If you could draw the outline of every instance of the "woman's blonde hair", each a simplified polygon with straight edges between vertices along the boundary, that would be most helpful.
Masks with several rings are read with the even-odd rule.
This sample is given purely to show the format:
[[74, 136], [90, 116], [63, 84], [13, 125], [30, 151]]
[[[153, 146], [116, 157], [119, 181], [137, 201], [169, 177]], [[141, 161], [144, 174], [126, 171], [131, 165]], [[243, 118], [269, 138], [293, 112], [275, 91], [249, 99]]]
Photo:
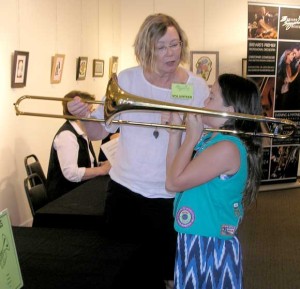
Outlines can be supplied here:
[[179, 35], [179, 39], [182, 43], [181, 47], [182, 47], [181, 51], [180, 60], [181, 63], [188, 63], [188, 41], [187, 37], [185, 33], [178, 23], [170, 16], [163, 14], [159, 13], [148, 16], [144, 21], [139, 30], [134, 42], [134, 49], [137, 62], [142, 66], [144, 70], [148, 70], [155, 71], [155, 63], [154, 59], [155, 45], [160, 38], [164, 36], [166, 32], [168, 27], [174, 27]]

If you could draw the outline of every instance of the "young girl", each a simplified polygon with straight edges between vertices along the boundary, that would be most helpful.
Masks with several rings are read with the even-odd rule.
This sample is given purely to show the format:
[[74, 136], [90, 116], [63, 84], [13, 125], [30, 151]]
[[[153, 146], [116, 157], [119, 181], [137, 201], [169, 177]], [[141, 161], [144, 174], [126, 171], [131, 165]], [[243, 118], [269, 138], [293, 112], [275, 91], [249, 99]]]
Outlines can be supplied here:
[[[233, 129], [245, 131], [260, 131], [259, 123], [228, 118], [195, 114], [188, 114], [186, 120], [186, 137], [181, 145], [181, 138], [182, 132], [175, 130], [169, 130], [169, 143], [167, 157], [167, 170], [166, 189], [171, 192], [177, 192], [174, 203], [175, 228], [178, 233], [174, 283], [176, 289], [225, 288], [242, 288], [242, 256], [240, 244], [236, 234], [239, 224], [243, 218], [245, 208], [254, 201], [259, 188], [261, 172], [261, 153], [262, 147], [260, 138], [246, 135], [232, 135], [219, 132], [205, 133], [204, 126], [217, 129]], [[225, 112], [229, 112], [253, 114], [262, 114], [259, 91], [254, 83], [237, 75], [223, 74], [212, 87], [211, 92], [205, 103], [205, 108]], [[170, 113], [169, 123], [177, 124], [181, 121], [179, 113]]]

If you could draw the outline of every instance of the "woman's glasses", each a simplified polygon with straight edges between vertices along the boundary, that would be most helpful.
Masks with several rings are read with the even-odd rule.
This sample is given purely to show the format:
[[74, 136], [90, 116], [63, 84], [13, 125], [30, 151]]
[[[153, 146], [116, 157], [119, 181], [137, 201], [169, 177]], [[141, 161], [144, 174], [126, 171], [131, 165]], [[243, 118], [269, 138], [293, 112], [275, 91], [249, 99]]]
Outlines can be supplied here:
[[168, 45], [162, 45], [164, 46], [160, 45], [155, 48], [155, 49], [159, 55], [165, 55], [167, 53], [168, 49], [169, 49], [174, 52], [179, 50], [182, 46], [183, 41], [178, 41], [176, 42], [171, 43]]

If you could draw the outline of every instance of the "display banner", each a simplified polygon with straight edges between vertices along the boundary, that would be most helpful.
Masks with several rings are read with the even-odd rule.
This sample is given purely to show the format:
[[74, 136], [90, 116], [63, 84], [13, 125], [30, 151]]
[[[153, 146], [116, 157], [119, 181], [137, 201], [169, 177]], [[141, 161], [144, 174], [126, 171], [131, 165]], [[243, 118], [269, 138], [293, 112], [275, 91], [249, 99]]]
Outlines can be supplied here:
[[[247, 78], [251, 79], [256, 82], [260, 89], [262, 97], [262, 105], [266, 116], [289, 119], [300, 125], [300, 7], [291, 7], [258, 3], [248, 3], [248, 10], [247, 72]], [[296, 182], [298, 169], [300, 142], [300, 128], [292, 137], [285, 139], [264, 139], [263, 164], [263, 169], [262, 184], [270, 184], [288, 182]]]

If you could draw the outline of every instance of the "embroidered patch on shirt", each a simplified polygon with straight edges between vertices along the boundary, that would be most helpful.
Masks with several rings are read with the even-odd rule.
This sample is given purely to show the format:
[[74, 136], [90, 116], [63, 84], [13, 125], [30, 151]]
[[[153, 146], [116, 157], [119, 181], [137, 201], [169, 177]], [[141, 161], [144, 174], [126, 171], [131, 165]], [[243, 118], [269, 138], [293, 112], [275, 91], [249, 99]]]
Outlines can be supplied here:
[[221, 235], [226, 236], [234, 236], [236, 229], [236, 227], [231, 225], [222, 225], [221, 230]]
[[176, 219], [177, 223], [182, 227], [190, 227], [193, 223], [195, 218], [195, 214], [194, 213], [191, 209], [187, 207], [183, 207], [177, 212]]
[[239, 206], [239, 204], [238, 203], [234, 203], [233, 206], [235, 216], [239, 218], [241, 216], [241, 212]]

